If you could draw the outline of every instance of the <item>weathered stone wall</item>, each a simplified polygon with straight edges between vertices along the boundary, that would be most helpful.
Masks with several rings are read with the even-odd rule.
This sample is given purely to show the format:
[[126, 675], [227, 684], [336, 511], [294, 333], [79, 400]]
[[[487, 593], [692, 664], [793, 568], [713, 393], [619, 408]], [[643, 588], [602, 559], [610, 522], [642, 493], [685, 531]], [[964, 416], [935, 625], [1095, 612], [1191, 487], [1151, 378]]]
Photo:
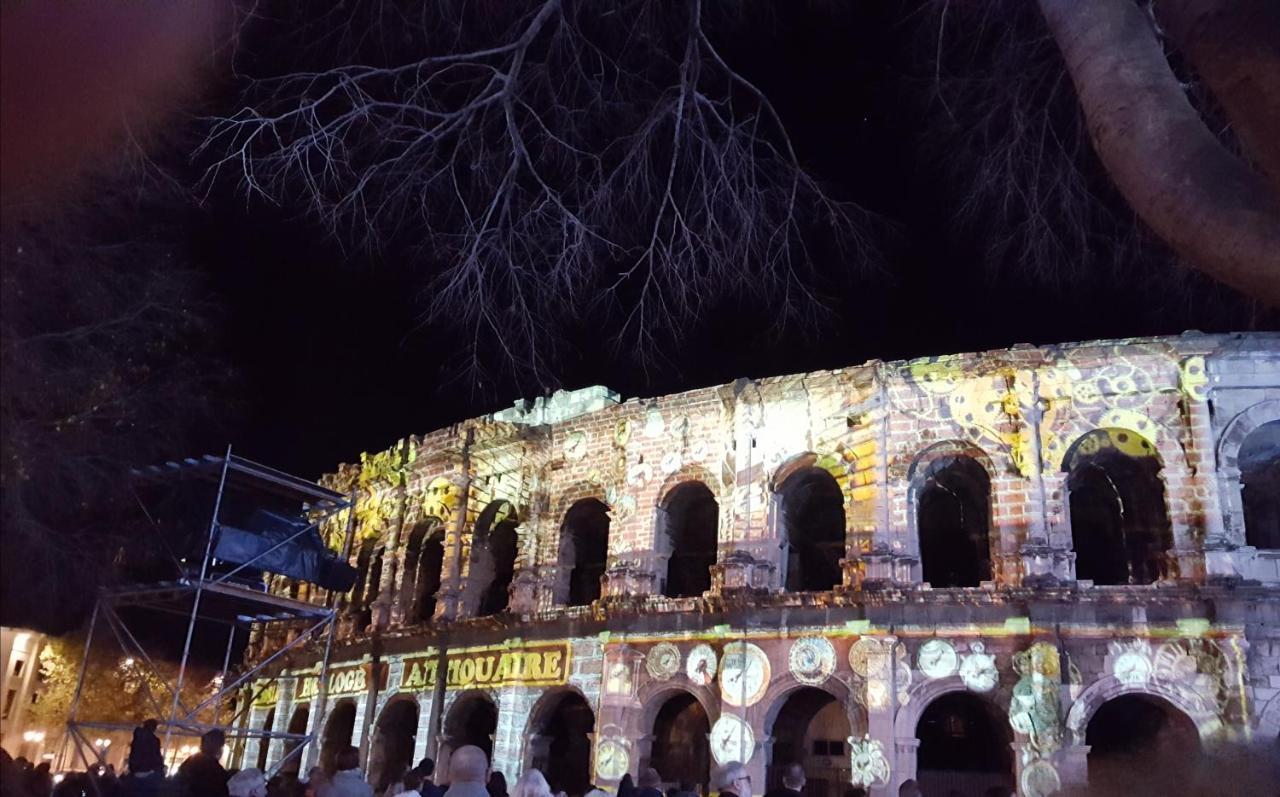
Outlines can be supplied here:
[[[713, 725], [730, 713], [750, 727], [749, 766], [763, 783], [778, 708], [803, 685], [823, 689], [844, 705], [864, 769], [881, 755], [885, 769], [866, 776], [885, 795], [915, 772], [916, 724], [928, 703], [953, 690], [977, 693], [1009, 721], [1018, 785], [1026, 793], [1044, 793], [1045, 782], [1083, 782], [1087, 722], [1105, 701], [1132, 692], [1154, 695], [1190, 718], [1206, 742], [1257, 735], [1273, 740], [1280, 729], [1280, 646], [1276, 623], [1280, 552], [1246, 546], [1236, 454], [1249, 433], [1280, 416], [1280, 335], [1176, 337], [1033, 347], [853, 367], [829, 372], [751, 380], [668, 396], [623, 401], [602, 388], [559, 394], [397, 444], [325, 478], [327, 485], [357, 494], [354, 518], [336, 517], [326, 529], [336, 545], [349, 527], [357, 543], [372, 539], [383, 557], [372, 610], [347, 595], [339, 658], [354, 657], [389, 667], [388, 685], [368, 714], [361, 695], [354, 744], [369, 743], [361, 728], [399, 694], [401, 661], [447, 638], [453, 647], [510, 645], [513, 640], [571, 639], [574, 657], [564, 685], [450, 688], [443, 707], [444, 726], [460, 695], [480, 689], [498, 708], [493, 764], [512, 779], [533, 759], [541, 714], [568, 690], [585, 698], [596, 718], [595, 747], [608, 740], [627, 751], [629, 772], [648, 763], [655, 713], [673, 693], [692, 693]], [[1096, 587], [1077, 579], [1068, 470], [1101, 446], [1156, 464], [1167, 526], [1156, 583]], [[989, 578], [972, 587], [943, 589], [923, 582], [919, 500], [936, 465], [960, 458], [978, 463], [989, 482]], [[780, 498], [789, 477], [809, 467], [831, 474], [843, 497], [845, 544], [841, 582], [825, 592], [786, 592], [787, 531]], [[710, 590], [699, 597], [663, 598], [661, 592], [670, 545], [658, 535], [665, 498], [687, 480], [704, 483], [719, 504], [718, 549]], [[568, 509], [585, 497], [600, 500], [609, 510], [608, 559], [600, 600], [584, 608], [558, 605], [556, 585], [566, 577], [560, 535]], [[718, 658], [743, 639], [760, 647], [772, 673], [749, 706], [728, 706], [715, 679], [702, 683], [683, 670], [695, 645], [709, 645]], [[499, 506], [518, 521], [518, 550], [508, 612], [474, 618], [476, 582], [492, 575], [481, 555], [485, 524]], [[445, 554], [432, 622], [414, 623], [406, 606], [415, 579], [408, 539], [422, 523], [443, 529]], [[990, 662], [996, 680], [988, 689], [956, 671], [920, 668], [920, 646], [933, 638], [945, 642], [944, 660]], [[804, 637], [831, 644], [834, 665], [820, 677], [796, 671], [791, 650]], [[421, 691], [414, 758], [428, 753], [432, 692]], [[675, 645], [678, 671], [651, 666], [655, 646]], [[282, 689], [275, 723], [287, 722], [292, 710]], [[614, 784], [617, 773], [592, 772], [596, 783]], [[447, 760], [448, 739], [434, 740]]]

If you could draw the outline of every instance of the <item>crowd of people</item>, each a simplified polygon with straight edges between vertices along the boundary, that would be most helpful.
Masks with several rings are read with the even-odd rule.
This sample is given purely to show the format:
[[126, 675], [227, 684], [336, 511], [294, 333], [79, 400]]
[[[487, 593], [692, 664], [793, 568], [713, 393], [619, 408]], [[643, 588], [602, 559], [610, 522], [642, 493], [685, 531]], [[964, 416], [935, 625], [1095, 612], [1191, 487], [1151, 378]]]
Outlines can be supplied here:
[[[171, 778], [166, 772], [155, 720], [149, 720], [134, 730], [126, 775], [119, 777], [111, 765], [91, 767], [89, 771], [55, 778], [47, 762], [38, 765], [0, 753], [0, 791], [4, 797], [571, 797], [563, 792], [553, 792], [544, 774], [534, 767], [523, 772], [510, 789], [502, 772], [492, 771], [485, 751], [469, 744], [454, 751], [449, 760], [449, 783], [436, 783], [434, 761], [426, 757], [416, 767], [394, 769], [385, 774], [375, 790], [361, 769], [359, 749], [350, 745], [325, 756], [330, 766], [312, 768], [303, 779], [295, 773], [280, 773], [269, 780], [260, 768], [227, 771], [220, 762], [226, 741], [223, 731], [213, 729], [202, 736], [199, 751], [183, 762]], [[805, 770], [797, 763], [785, 767], [781, 774], [781, 785], [762, 793], [754, 788], [747, 767], [733, 761], [714, 770], [709, 786], [718, 797], [802, 797], [806, 784]], [[663, 790], [663, 779], [654, 768], [641, 769], [637, 782], [625, 774], [613, 795], [593, 785], [574, 797], [702, 797], [691, 783]], [[898, 797], [922, 797], [922, 792], [914, 780], [901, 784]], [[867, 790], [854, 786], [845, 791], [843, 797], [866, 797]], [[1002, 797], [1011, 791], [987, 792]]]

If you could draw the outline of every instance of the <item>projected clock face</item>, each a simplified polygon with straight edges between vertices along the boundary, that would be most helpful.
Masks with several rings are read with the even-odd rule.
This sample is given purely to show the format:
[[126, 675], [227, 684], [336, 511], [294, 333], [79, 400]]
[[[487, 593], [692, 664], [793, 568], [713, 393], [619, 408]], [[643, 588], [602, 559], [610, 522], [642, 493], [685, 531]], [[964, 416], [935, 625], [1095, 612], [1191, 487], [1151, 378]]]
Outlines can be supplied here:
[[596, 771], [598, 776], [604, 780], [619, 780], [629, 769], [629, 756], [625, 748], [618, 741], [606, 740], [600, 743], [597, 749]]
[[749, 761], [754, 750], [754, 737], [751, 727], [738, 716], [731, 714], [723, 714], [711, 729], [710, 740], [712, 753], [717, 763], [722, 765], [734, 761], [745, 763]]
[[959, 674], [962, 680], [970, 690], [978, 692], [987, 692], [994, 688], [998, 681], [998, 672], [996, 668], [993, 655], [985, 653], [985, 647], [982, 642], [976, 641], [970, 644], [971, 652], [962, 659], [959, 669]]
[[919, 670], [928, 678], [933, 679], [949, 677], [958, 671], [959, 663], [959, 657], [954, 647], [947, 640], [937, 639], [931, 639], [922, 644], [917, 655], [917, 662]]
[[1113, 674], [1119, 681], [1129, 684], [1138, 684], [1145, 683], [1151, 678], [1152, 668], [1150, 660], [1142, 653], [1135, 651], [1128, 651], [1118, 656], [1113, 665]]
[[789, 656], [789, 667], [796, 680], [806, 685], [818, 685], [827, 680], [835, 670], [836, 654], [833, 645], [827, 640], [820, 637], [807, 637], [798, 640], [792, 645]]
[[654, 646], [649, 652], [646, 658], [646, 668], [651, 676], [657, 680], [668, 680], [679, 670], [681, 658], [678, 648], [672, 643], [665, 642]]
[[734, 643], [726, 646], [721, 664], [720, 681], [722, 699], [727, 703], [734, 706], [750, 706], [762, 697], [767, 687], [770, 676], [770, 664], [764, 651], [756, 645], [748, 643]]
[[715, 678], [717, 667], [717, 659], [715, 651], [709, 644], [699, 644], [690, 651], [686, 661], [686, 674], [690, 681], [696, 684], [704, 686], [709, 685]]

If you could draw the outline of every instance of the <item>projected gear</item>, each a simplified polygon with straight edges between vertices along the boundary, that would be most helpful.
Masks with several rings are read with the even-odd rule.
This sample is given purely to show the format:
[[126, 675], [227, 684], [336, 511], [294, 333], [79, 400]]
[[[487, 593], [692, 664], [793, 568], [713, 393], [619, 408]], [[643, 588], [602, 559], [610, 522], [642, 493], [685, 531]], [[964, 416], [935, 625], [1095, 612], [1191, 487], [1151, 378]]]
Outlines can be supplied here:
[[679, 650], [674, 644], [665, 642], [652, 647], [646, 657], [646, 669], [652, 678], [664, 681], [670, 679], [680, 669], [681, 657]]
[[823, 637], [807, 637], [795, 641], [791, 647], [789, 655], [789, 668], [796, 680], [806, 685], [815, 686], [824, 682], [833, 674], [836, 663], [836, 653], [831, 643]]
[[992, 690], [998, 682], [998, 672], [995, 665], [995, 656], [985, 652], [985, 645], [978, 640], [970, 644], [971, 652], [963, 657], [959, 669], [959, 674], [968, 689], [977, 692], [987, 692]]

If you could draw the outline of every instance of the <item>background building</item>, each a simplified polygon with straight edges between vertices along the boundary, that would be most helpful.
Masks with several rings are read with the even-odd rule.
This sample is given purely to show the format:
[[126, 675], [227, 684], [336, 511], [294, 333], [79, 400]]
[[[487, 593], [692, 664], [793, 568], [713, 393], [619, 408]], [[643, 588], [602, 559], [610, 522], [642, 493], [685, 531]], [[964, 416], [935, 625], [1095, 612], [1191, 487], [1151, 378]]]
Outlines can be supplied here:
[[0, 705], [0, 743], [11, 756], [21, 756], [38, 763], [45, 752], [47, 745], [60, 736], [60, 728], [50, 734], [48, 729], [29, 724], [29, 712], [39, 695], [40, 680], [39, 673], [40, 665], [39, 656], [45, 641], [43, 634], [25, 629], [0, 627], [0, 664], [4, 665], [0, 677], [0, 692], [3, 701]]
[[[908, 777], [942, 790], [1006, 784], [1034, 796], [1094, 778], [1190, 779], [1223, 741], [1276, 744], [1280, 725], [1280, 335], [1186, 336], [1015, 348], [756, 380], [625, 403], [603, 387], [556, 394], [402, 442], [325, 477], [327, 486], [358, 493], [352, 517], [337, 517], [326, 530], [335, 544], [353, 527], [357, 587], [341, 597], [343, 621], [322, 710], [315, 667], [297, 660], [275, 681], [255, 685], [248, 725], [317, 733], [324, 743], [308, 757], [350, 742], [362, 747], [375, 783], [399, 766], [436, 752], [446, 770], [449, 751], [466, 742], [485, 747], [508, 779], [533, 764], [570, 795], [653, 765], [669, 783], [704, 784], [717, 761], [746, 760], [756, 784], [775, 785], [782, 764], [804, 762], [813, 797], [838, 797], [850, 781], [889, 795]], [[288, 751], [246, 743], [245, 766], [271, 764]], [[319, 591], [278, 578], [271, 588], [323, 601]], [[266, 655], [281, 641], [258, 634], [250, 655]], [[1158, 772], [1132, 766], [1146, 754], [1165, 762]]]

